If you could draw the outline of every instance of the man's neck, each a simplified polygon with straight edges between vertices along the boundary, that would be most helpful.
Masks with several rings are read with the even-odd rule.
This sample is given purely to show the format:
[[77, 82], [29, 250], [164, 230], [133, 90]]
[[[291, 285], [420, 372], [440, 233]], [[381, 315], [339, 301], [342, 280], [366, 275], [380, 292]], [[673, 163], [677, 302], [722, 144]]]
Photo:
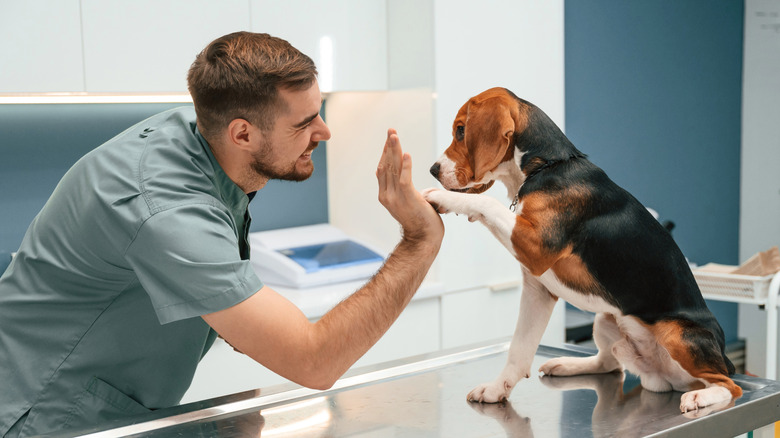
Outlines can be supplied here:
[[267, 183], [269, 179], [257, 174], [249, 165], [248, 167], [238, 154], [232, 155], [226, 153], [225, 148], [218, 146], [214, 147], [210, 143], [209, 146], [217, 162], [228, 177], [246, 194], [258, 191], [264, 187]]

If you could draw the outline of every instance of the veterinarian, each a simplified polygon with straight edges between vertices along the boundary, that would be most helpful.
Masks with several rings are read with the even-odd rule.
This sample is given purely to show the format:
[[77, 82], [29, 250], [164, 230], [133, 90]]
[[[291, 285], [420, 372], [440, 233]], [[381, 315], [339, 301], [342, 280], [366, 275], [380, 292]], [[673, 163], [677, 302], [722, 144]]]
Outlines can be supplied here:
[[332, 135], [320, 115], [321, 99], [314, 62], [283, 40], [263, 34], [239, 32], [216, 39], [198, 55], [186, 78], [195, 107], [169, 110], [137, 124], [86, 155], [67, 172], [29, 228], [16, 257], [0, 280], [0, 436], [15, 437], [93, 426], [101, 422], [178, 404], [191, 382], [197, 364], [219, 334], [234, 347], [289, 380], [314, 389], [327, 389], [386, 332], [416, 291], [439, 250], [444, 231], [440, 217], [412, 185], [410, 157], [402, 152], [397, 134], [390, 129], [377, 170], [380, 202], [401, 225], [402, 239], [376, 276], [314, 324], [296, 307], [261, 281], [250, 267], [247, 236], [250, 225], [248, 204], [270, 179], [303, 181], [313, 173], [311, 151]]

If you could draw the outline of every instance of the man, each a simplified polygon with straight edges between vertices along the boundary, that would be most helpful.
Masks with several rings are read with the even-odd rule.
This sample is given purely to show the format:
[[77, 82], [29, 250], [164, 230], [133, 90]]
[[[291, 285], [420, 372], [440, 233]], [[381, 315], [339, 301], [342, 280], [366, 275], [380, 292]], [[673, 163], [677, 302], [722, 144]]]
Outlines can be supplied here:
[[195, 107], [167, 111], [135, 125], [83, 157], [68, 171], [28, 230], [15, 259], [0, 280], [0, 436], [25, 436], [94, 425], [100, 422], [177, 404], [190, 384], [197, 363], [208, 350], [217, 333], [237, 349], [290, 380], [310, 388], [327, 389], [382, 336], [410, 300], [438, 252], [444, 228], [437, 214], [414, 188], [411, 179], [411, 157], [402, 153], [396, 133], [390, 129], [377, 172], [380, 201], [402, 227], [403, 237], [380, 271], [362, 288], [312, 324], [301, 311], [262, 282], [251, 269], [248, 259], [249, 200], [271, 179], [304, 180], [312, 174], [311, 151], [331, 134], [319, 114], [321, 98], [313, 62], [286, 42], [268, 35], [239, 32], [215, 40], [198, 55], [187, 77]]

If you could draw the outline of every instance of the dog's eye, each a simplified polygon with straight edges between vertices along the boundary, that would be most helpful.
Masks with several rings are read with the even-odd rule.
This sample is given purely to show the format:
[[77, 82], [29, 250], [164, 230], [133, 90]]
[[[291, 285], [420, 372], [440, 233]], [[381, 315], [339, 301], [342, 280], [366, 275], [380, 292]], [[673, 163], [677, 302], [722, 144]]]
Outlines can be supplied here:
[[457, 126], [456, 131], [456, 135], [455, 133], [456, 140], [461, 141], [464, 139], [464, 130], [465, 128], [462, 124], [461, 126]]

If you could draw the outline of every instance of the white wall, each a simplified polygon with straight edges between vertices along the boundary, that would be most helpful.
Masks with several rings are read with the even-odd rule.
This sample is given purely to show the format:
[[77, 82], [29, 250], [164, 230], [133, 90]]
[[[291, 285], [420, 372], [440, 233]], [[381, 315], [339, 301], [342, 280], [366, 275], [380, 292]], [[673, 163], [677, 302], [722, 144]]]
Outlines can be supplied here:
[[431, 89], [396, 90], [381, 92], [334, 92], [327, 98], [325, 110], [327, 121], [332, 133], [327, 152], [329, 217], [330, 223], [348, 232], [353, 236], [387, 253], [391, 252], [401, 238], [399, 225], [378, 201], [378, 185], [375, 172], [382, 153], [388, 127], [397, 130], [404, 151], [410, 153], [413, 159], [412, 179], [417, 184], [428, 176], [426, 163], [434, 161], [433, 117]]
[[745, 27], [743, 79], [741, 190], [740, 241], [740, 260], [744, 261], [756, 252], [765, 250], [780, 243], [780, 0], [746, 0], [745, 5]]
[[[546, 112], [560, 127], [564, 128], [564, 0], [547, 1], [477, 2], [466, 0], [434, 0], [435, 93], [437, 97], [434, 108], [437, 156], [441, 154], [451, 142], [452, 121], [460, 107], [472, 96], [491, 87], [501, 86], [509, 89], [519, 96], [534, 103]], [[469, 272], [477, 270], [492, 283], [517, 281], [520, 277], [519, 264], [481, 224], [470, 223], [461, 217], [446, 216], [447, 233], [440, 257], [442, 266], [447, 266], [446, 288], [466, 288], [471, 281]], [[505, 188], [499, 182], [488, 192], [510, 205]], [[472, 239], [452, 239], [456, 235], [469, 235]], [[473, 241], [490, 242], [479, 246], [473, 245]], [[431, 176], [427, 185], [436, 184]], [[420, 180], [419, 186], [428, 186]]]
[[[780, 0], [745, 0], [745, 28], [743, 76], [742, 138], [740, 210], [740, 261], [744, 261], [754, 254], [780, 244]], [[738, 334], [747, 340], [747, 352], [746, 369], [752, 373], [765, 376], [766, 312], [754, 305], [740, 304]]]

